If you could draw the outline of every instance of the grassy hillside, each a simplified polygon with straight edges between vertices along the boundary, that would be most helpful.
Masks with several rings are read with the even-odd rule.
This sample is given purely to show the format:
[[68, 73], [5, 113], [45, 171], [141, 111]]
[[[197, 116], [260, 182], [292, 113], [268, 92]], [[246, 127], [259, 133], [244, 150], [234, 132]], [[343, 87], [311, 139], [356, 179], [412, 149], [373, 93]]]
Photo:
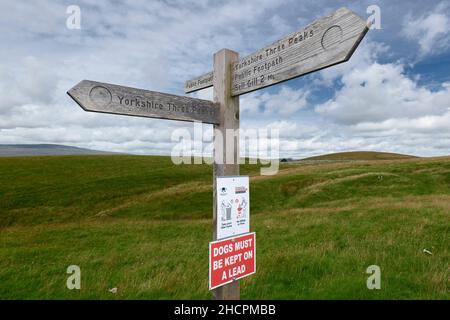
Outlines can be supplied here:
[[7, 156], [7, 157], [28, 156], [61, 155], [59, 156], [68, 155], [106, 155], [117, 154], [117, 153], [101, 151], [89, 149], [70, 146], [53, 144], [0, 144], [0, 157]]
[[353, 160], [390, 160], [407, 159], [418, 158], [414, 156], [401, 154], [384, 152], [366, 151], [353, 151], [349, 152], [345, 152], [335, 153], [317, 156], [306, 158], [302, 160], [346, 160], [344, 161]]
[[[0, 158], [0, 298], [55, 299], [99, 298], [104, 299], [129, 298], [144, 299], [211, 298], [208, 289], [208, 242], [211, 237], [212, 200], [211, 167], [206, 165], [173, 165], [168, 157], [116, 156], [88, 156]], [[410, 299], [449, 299], [450, 223], [450, 158], [358, 162], [354, 163], [284, 164], [277, 176], [261, 177], [256, 166], [241, 166], [241, 174], [251, 175], [251, 229], [257, 233], [257, 274], [242, 280], [241, 295], [243, 299], [302, 299], [321, 298]], [[366, 285], [366, 268], [373, 264], [380, 265], [382, 274], [382, 290], [367, 290]], [[66, 268], [73, 264], [81, 266], [82, 290], [66, 290]], [[116, 295], [107, 290], [113, 287], [119, 288]], [[432, 255], [424, 253], [423, 248], [431, 251]]]

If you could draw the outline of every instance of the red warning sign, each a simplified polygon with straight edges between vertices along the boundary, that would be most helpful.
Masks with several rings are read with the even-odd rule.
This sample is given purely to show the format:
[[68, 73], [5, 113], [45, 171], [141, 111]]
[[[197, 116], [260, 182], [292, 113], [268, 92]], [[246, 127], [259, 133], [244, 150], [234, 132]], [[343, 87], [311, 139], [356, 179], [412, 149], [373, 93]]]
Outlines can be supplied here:
[[256, 272], [256, 255], [255, 232], [217, 241], [210, 242], [209, 263], [209, 286], [210, 290], [229, 283], [252, 274]]

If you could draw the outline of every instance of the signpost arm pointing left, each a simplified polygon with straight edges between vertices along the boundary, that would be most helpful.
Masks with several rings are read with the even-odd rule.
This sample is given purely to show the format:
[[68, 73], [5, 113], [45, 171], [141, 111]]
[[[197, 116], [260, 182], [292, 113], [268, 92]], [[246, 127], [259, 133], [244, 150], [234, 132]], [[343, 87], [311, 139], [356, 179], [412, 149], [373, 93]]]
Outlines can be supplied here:
[[98, 82], [87, 80], [83, 80], [72, 88], [66, 93], [86, 111], [134, 116], [175, 120], [188, 121], [200, 121], [206, 123], [215, 124], [219, 124], [219, 109], [218, 105], [210, 101], [152, 91]]

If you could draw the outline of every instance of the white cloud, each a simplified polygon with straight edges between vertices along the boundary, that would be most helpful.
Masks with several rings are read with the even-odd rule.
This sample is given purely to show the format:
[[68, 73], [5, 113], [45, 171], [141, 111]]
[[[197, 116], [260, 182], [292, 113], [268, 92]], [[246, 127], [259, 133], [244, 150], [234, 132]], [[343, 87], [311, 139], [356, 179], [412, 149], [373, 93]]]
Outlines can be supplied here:
[[55, 92], [57, 80], [52, 73], [52, 70], [46, 62], [40, 60], [33, 56], [26, 56], [19, 60], [17, 64], [10, 66], [0, 66], [0, 113], [4, 114], [7, 113], [11, 114], [15, 111], [12, 107], [20, 105], [25, 105], [30, 103], [41, 104], [47, 104], [52, 102]]
[[[260, 92], [256, 91], [242, 96], [240, 98], [240, 108], [243, 113], [260, 117], [265, 116], [276, 116], [280, 118], [284, 118], [289, 117], [295, 114], [300, 110], [305, 108], [307, 104], [307, 99], [310, 92], [307, 90], [301, 90], [282, 85], [276, 93]], [[191, 96], [202, 99], [213, 100], [213, 89], [211, 87], [191, 94]]]
[[441, 52], [444, 50], [449, 48], [450, 44], [450, 18], [448, 14], [448, 5], [443, 2], [435, 8], [432, 12], [428, 12], [418, 17], [410, 15], [405, 19], [403, 27], [403, 34], [410, 40], [418, 43], [420, 47], [420, 52], [422, 56]]
[[[3, 44], [0, 57], [0, 143], [63, 143], [97, 149], [143, 153], [169, 154], [173, 144], [170, 140], [172, 130], [183, 127], [192, 130], [192, 124], [186, 123], [88, 113], [82, 110], [64, 93], [83, 78], [181, 94], [184, 81], [212, 69], [212, 54], [224, 47], [236, 50], [243, 56], [336, 9], [335, 1], [309, 2], [263, 0], [259, 1], [157, 1], [129, 0], [118, 2], [81, 0], [82, 30], [68, 30], [65, 26], [67, 4], [63, 1], [27, 2], [10, 1], [4, 4], [0, 13], [0, 40]], [[317, 75], [309, 75], [304, 88], [299, 88], [296, 81], [241, 96], [242, 128], [277, 128], [280, 132], [281, 156], [297, 157], [335, 151], [367, 149], [406, 152], [417, 154], [441, 154], [450, 151], [449, 98], [450, 85], [444, 84], [435, 91], [420, 85], [414, 77], [407, 75], [401, 65], [390, 56], [398, 49], [397, 43], [385, 36], [402, 21], [398, 14], [405, 8], [398, 6], [392, 11], [382, 4], [383, 31], [370, 31], [349, 62], [323, 70]], [[426, 54], [448, 50], [448, 7], [428, 9], [434, 4], [422, 4], [422, 15], [411, 16], [404, 24], [417, 23], [416, 27], [408, 29], [410, 39], [416, 41]], [[332, 98], [314, 109], [312, 104], [324, 90], [335, 91]], [[204, 99], [212, 99], [212, 87], [192, 95]], [[365, 13], [365, 4], [355, 2], [354, 7]], [[211, 126], [205, 126], [204, 131], [211, 135]], [[385, 61], [376, 63], [381, 56]]]
[[395, 63], [383, 64], [373, 62], [370, 66], [357, 67], [342, 77], [342, 88], [338, 89], [333, 98], [315, 107], [316, 113], [331, 122], [326, 133], [319, 141], [327, 140], [329, 142], [322, 146], [316, 144], [317, 150], [333, 146], [330, 151], [361, 150], [379, 150], [421, 155], [437, 155], [448, 154], [450, 150], [450, 84], [444, 82], [438, 89], [432, 90], [418, 84], [417, 80], [409, 77], [405, 74], [403, 66]]
[[440, 90], [435, 92], [420, 86], [416, 82], [405, 75], [401, 65], [374, 63], [368, 67], [362, 69], [357, 68], [342, 77], [343, 87], [337, 91], [335, 97], [320, 105], [315, 108], [316, 112], [342, 124], [357, 124], [363, 122], [380, 122], [388, 119], [397, 118], [411, 119], [431, 115], [442, 115], [449, 109], [450, 93], [449, 85], [444, 85]]
[[351, 72], [356, 68], [363, 69], [368, 67], [382, 55], [387, 55], [392, 50], [389, 46], [381, 42], [375, 42], [368, 40], [362, 42], [354, 53], [349, 61], [323, 70], [319, 72], [319, 77], [315, 79], [314, 84], [319, 86], [323, 85], [328, 86], [334, 86], [334, 81], [341, 78], [345, 75]]
[[240, 104], [242, 111], [246, 113], [261, 116], [275, 116], [283, 118], [289, 117], [295, 114], [300, 110], [305, 108], [307, 104], [307, 98], [310, 92], [308, 91], [297, 89], [282, 85], [278, 92], [274, 93], [262, 92], [264, 93], [254, 92], [242, 97]]
[[286, 21], [280, 16], [278, 14], [274, 14], [270, 19], [270, 22], [272, 26], [274, 34], [285, 34], [289, 32], [290, 32], [290, 28]]
[[[11, 2], [3, 4], [0, 14], [0, 41], [5, 44], [0, 51], [0, 115], [0, 143], [36, 143], [40, 142], [73, 143], [77, 145], [133, 152], [144, 150], [148, 153], [157, 152], [157, 141], [165, 142], [166, 153], [170, 152], [170, 138], [172, 129], [182, 127], [192, 128], [191, 124], [186, 123], [87, 113], [83, 111], [66, 95], [66, 91], [82, 79], [88, 79], [182, 94], [182, 83], [187, 79], [209, 69], [212, 64], [212, 53], [225, 46], [240, 48], [242, 44], [241, 29], [252, 25], [281, 3], [266, 0], [244, 4], [238, 1], [212, 4], [207, 1], [198, 1], [174, 3], [139, 1], [125, 1], [121, 3], [81, 1], [81, 30], [67, 30], [65, 21], [67, 17], [65, 2]], [[254, 38], [264, 41], [264, 34]], [[141, 143], [147, 147], [136, 147]]]

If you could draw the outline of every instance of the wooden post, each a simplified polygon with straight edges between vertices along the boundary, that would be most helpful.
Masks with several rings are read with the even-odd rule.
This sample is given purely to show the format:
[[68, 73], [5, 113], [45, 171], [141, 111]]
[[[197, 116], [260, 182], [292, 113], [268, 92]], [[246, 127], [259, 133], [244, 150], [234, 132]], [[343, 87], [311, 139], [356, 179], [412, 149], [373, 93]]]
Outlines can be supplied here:
[[[216, 229], [217, 231], [217, 201], [216, 176], [234, 176], [239, 175], [239, 138], [238, 134], [239, 124], [239, 97], [231, 97], [231, 64], [239, 59], [239, 54], [233, 51], [227, 49], [223, 49], [214, 54], [214, 75], [213, 83], [214, 101], [220, 105], [219, 120], [219, 124], [214, 126], [214, 151], [213, 182], [213, 240], [217, 240]], [[239, 280], [213, 290], [213, 298], [217, 300], [238, 300], [240, 297], [240, 287]], [[226, 139], [234, 139], [233, 148], [226, 147], [232, 144]], [[227, 136], [226, 129], [233, 129], [233, 134]], [[229, 163], [231, 158], [233, 159], [233, 163]], [[233, 153], [232, 158], [230, 153]]]

